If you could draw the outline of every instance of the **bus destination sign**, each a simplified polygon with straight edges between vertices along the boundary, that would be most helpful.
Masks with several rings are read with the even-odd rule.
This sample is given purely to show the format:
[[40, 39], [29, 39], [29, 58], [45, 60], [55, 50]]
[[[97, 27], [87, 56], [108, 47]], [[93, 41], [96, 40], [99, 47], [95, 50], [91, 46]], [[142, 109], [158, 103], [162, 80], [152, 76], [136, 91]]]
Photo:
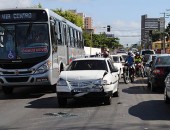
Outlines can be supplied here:
[[28, 22], [41, 21], [39, 22], [47, 21], [48, 19], [47, 14], [45, 10], [12, 10], [8, 11], [0, 11], [0, 23], [4, 23], [19, 22]]
[[8, 13], [4, 14], [0, 14], [0, 20], [4, 21], [17, 20], [35, 20], [36, 16], [35, 13], [13, 13], [7, 14]]

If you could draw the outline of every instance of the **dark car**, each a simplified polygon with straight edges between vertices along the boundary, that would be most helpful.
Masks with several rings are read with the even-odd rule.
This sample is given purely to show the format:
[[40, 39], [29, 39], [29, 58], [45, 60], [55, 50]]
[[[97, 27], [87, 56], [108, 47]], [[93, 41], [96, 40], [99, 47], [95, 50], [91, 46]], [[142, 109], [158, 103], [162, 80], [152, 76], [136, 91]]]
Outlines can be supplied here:
[[165, 80], [165, 84], [164, 95], [164, 99], [165, 103], [170, 104], [170, 73], [169, 73], [166, 78]]
[[166, 77], [170, 71], [170, 54], [159, 54], [161, 55], [157, 55], [155, 59], [150, 65], [151, 68], [150, 73], [148, 76], [148, 87], [151, 87], [151, 90], [152, 92], [158, 89], [162, 89], [162, 91], [165, 87], [165, 82], [164, 82]]
[[160, 55], [158, 54], [149, 54], [148, 60], [147, 61], [144, 65], [144, 71], [146, 76], [148, 76], [150, 74], [151, 66], [152, 62], [153, 62], [157, 55]]

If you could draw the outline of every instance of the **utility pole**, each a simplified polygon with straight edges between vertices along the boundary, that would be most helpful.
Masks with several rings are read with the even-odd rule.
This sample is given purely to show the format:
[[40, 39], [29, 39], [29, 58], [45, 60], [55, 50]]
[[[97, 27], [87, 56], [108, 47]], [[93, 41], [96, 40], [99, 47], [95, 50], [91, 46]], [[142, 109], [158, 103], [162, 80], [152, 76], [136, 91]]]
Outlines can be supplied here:
[[[165, 33], [165, 28], [166, 20], [165, 19], [170, 17], [165, 17], [170, 15], [169, 14], [165, 12], [162, 12], [164, 13], [160, 13], [163, 14], [164, 20], [164, 29], [162, 34], [162, 38], [163, 42], [162, 47], [161, 47], [163, 51], [163, 53], [166, 53], [165, 42], [166, 44]], [[169, 10], [168, 9], [168, 11], [169, 11]]]

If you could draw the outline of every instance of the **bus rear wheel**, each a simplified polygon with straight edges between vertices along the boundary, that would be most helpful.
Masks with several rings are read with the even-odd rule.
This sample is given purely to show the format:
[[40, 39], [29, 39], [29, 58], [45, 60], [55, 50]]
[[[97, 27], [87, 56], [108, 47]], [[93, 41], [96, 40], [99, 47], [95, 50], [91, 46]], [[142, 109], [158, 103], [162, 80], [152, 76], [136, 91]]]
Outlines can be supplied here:
[[12, 87], [2, 86], [2, 89], [5, 95], [9, 95], [13, 93], [13, 89], [15, 88]]

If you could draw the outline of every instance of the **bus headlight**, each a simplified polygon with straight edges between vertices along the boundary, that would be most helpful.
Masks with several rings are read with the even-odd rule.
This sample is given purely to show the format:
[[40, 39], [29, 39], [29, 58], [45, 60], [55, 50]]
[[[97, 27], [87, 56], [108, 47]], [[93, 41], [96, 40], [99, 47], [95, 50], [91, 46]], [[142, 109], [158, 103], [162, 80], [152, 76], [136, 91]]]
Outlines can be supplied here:
[[47, 72], [50, 68], [51, 66], [51, 62], [47, 61], [49, 62], [47, 62], [38, 68], [35, 72], [36, 74], [43, 73]]

